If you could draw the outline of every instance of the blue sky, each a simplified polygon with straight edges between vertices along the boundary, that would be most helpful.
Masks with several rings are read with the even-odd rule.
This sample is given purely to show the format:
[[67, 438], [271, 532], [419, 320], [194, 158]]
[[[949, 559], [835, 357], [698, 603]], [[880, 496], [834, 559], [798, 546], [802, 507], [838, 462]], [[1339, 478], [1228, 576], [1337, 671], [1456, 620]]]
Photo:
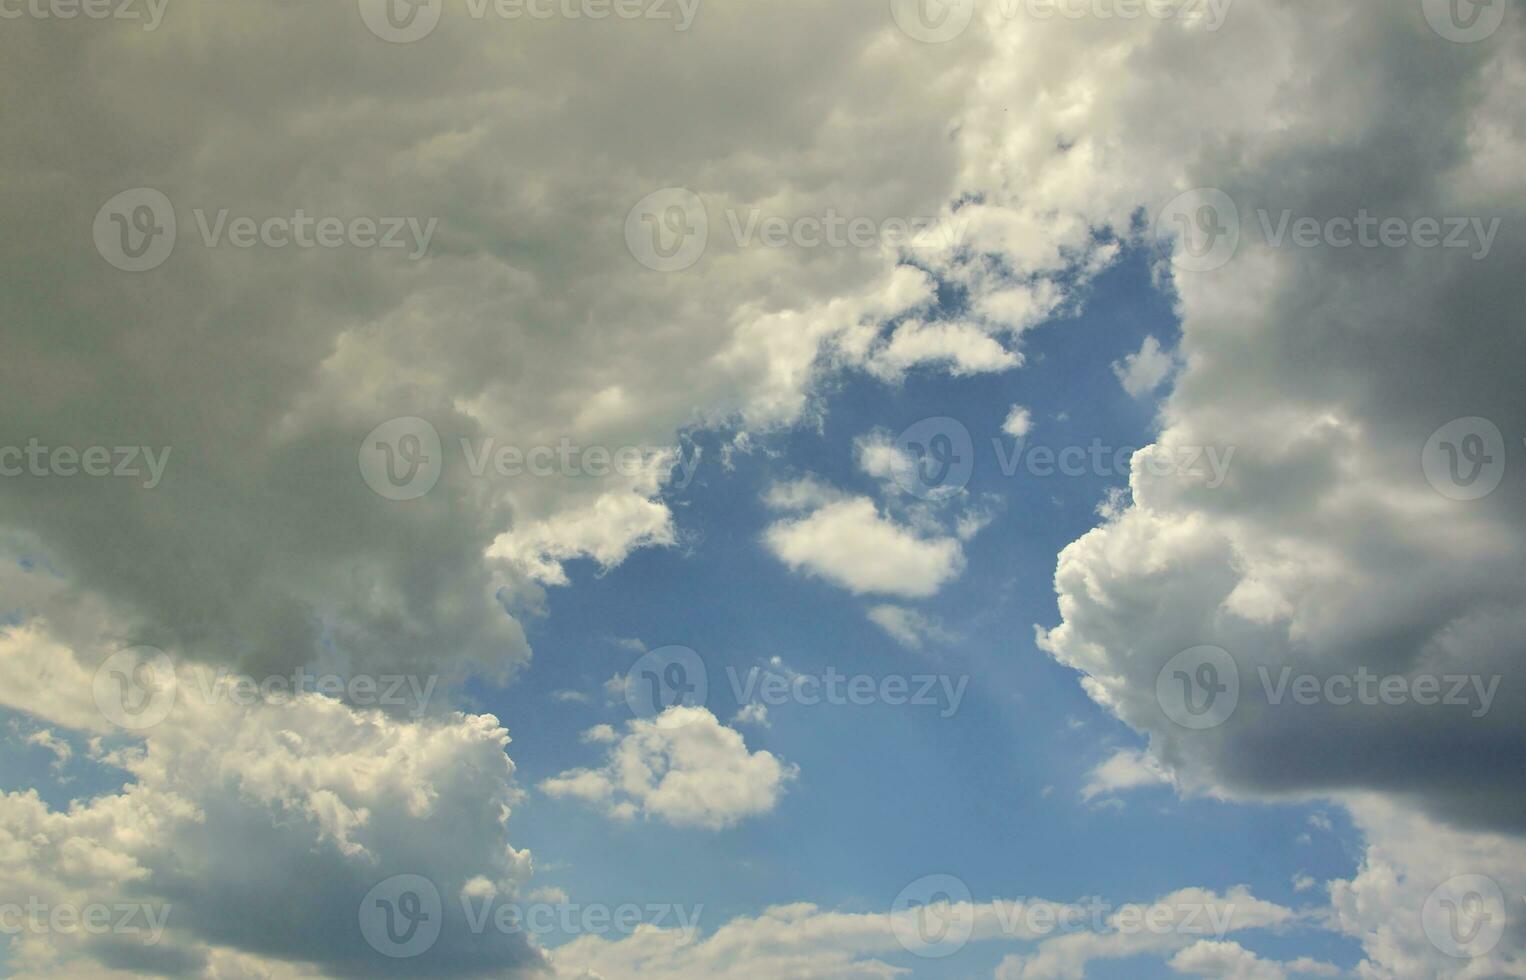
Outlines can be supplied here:
[[[572, 586], [549, 591], [545, 614], [528, 621], [537, 659], [508, 691], [477, 690], [481, 706], [508, 720], [521, 775], [526, 784], [596, 761], [601, 749], [577, 741], [583, 729], [630, 718], [626, 702], [608, 703], [602, 684], [629, 669], [642, 650], [678, 644], [699, 651], [708, 669], [710, 710], [726, 721], [740, 709], [732, 679], [776, 656], [805, 673], [970, 677], [965, 698], [950, 718], [939, 705], [787, 705], [769, 710], [770, 728], [744, 727], [748, 744], [800, 765], [802, 775], [768, 816], [706, 839], [650, 820], [615, 826], [580, 805], [533, 792], [514, 819], [536, 853], [584, 855], [544, 877], [585, 900], [615, 903], [646, 895], [704, 904], [705, 926], [795, 900], [860, 912], [884, 907], [907, 883], [931, 873], [956, 873], [979, 899], [1030, 897], [1146, 901], [1193, 884], [1220, 890], [1246, 883], [1257, 896], [1296, 908], [1307, 902], [1290, 880], [1295, 870], [1322, 881], [1351, 874], [1359, 856], [1348, 824], [1322, 831], [1308, 822], [1329, 809], [1315, 805], [1236, 805], [1204, 799], [1182, 800], [1164, 786], [1082, 801], [1087, 774], [1115, 751], [1143, 741], [1085, 697], [1075, 674], [1035, 647], [1033, 626], [1055, 624], [1054, 554], [1094, 526], [1109, 491], [1127, 489], [1127, 476], [1006, 475], [991, 440], [1016, 445], [1000, 428], [1013, 404], [1028, 407], [1035, 422], [1029, 445], [1139, 447], [1153, 442], [1154, 399], [1127, 395], [1111, 367], [1152, 336], [1173, 348], [1177, 330], [1171, 293], [1153, 282], [1145, 256], [1135, 251], [1094, 282], [1078, 315], [1045, 323], [1025, 338], [1029, 367], [1003, 376], [952, 379], [933, 372], [911, 374], [900, 386], [851, 375], [825, 396], [820, 429], [802, 427], [718, 465], [725, 433], [695, 433], [703, 460], [690, 487], [667, 496], [685, 534], [679, 547], [642, 551], [605, 573], [588, 561], [571, 564]], [[910, 605], [941, 622], [952, 637], [909, 651], [865, 617], [876, 601], [790, 572], [759, 541], [775, 516], [762, 501], [769, 485], [810, 473], [853, 492], [872, 493], [876, 482], [856, 467], [853, 440], [876, 427], [899, 431], [924, 418], [956, 417], [969, 428], [978, 454], [967, 495], [994, 501], [992, 523], [967, 545], [967, 569], [936, 596]], [[1301, 928], [1295, 940], [1262, 933], [1247, 947], [1276, 958], [1292, 949], [1349, 966], [1358, 957], [1353, 943]], [[918, 976], [981, 976], [1013, 948], [977, 944], [944, 964], [916, 963]], [[1174, 975], [1142, 959], [1092, 967], [1095, 976]], [[551, 694], [570, 690], [587, 694], [589, 703], [560, 703]]]

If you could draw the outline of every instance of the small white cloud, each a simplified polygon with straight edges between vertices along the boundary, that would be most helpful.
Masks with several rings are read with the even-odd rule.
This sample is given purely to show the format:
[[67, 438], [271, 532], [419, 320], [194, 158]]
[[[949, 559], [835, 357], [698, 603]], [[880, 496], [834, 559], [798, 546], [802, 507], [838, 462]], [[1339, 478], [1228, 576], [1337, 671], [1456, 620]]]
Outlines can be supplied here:
[[913, 598], [928, 598], [964, 570], [964, 554], [957, 538], [921, 533], [882, 516], [868, 497], [855, 497], [826, 504], [803, 517], [777, 522], [765, 531], [764, 542], [770, 551], [793, 570], [814, 574], [858, 594], [885, 594]]
[[759, 702], [751, 702], [740, 709], [733, 719], [733, 724], [745, 724], [763, 728], [771, 728], [766, 705]]
[[68, 742], [56, 735], [50, 729], [41, 729], [28, 736], [25, 740], [26, 744], [38, 746], [51, 752], [55, 757], [53, 768], [58, 769], [63, 767], [72, 757], [72, 749]]
[[1175, 364], [1173, 357], [1164, 351], [1155, 337], [1147, 335], [1138, 353], [1127, 355], [1122, 361], [1113, 363], [1113, 370], [1127, 392], [1133, 397], [1142, 397], [1156, 390], [1173, 371]]
[[558, 690], [551, 693], [551, 698], [556, 701], [566, 703], [586, 703], [589, 699], [588, 695], [578, 691], [572, 690]]
[[936, 621], [916, 611], [895, 605], [885, 604], [871, 608], [867, 614], [868, 618], [904, 646], [911, 649], [921, 649], [927, 641], [944, 642], [951, 637]]
[[607, 724], [599, 724], [583, 732], [580, 739], [585, 743], [600, 744], [606, 744], [618, 741], [619, 737], [614, 728]]
[[674, 706], [655, 719], [636, 719], [627, 723], [627, 733], [608, 749], [607, 761], [601, 768], [570, 770], [539, 784], [542, 790], [553, 797], [579, 799], [600, 806], [612, 819], [629, 820], [641, 813], [676, 826], [719, 830], [772, 810], [799, 770], [766, 751], [749, 752], [740, 733], [721, 724], [707, 708]]
[[1173, 784], [1173, 778], [1159, 763], [1143, 751], [1126, 749], [1119, 751], [1091, 771], [1081, 794], [1083, 800], [1089, 802], [1097, 797], [1138, 788]]
[[1019, 439], [1025, 438], [1032, 429], [1032, 417], [1030, 411], [1022, 406], [1013, 405], [1003, 424], [1002, 429], [1005, 433]]

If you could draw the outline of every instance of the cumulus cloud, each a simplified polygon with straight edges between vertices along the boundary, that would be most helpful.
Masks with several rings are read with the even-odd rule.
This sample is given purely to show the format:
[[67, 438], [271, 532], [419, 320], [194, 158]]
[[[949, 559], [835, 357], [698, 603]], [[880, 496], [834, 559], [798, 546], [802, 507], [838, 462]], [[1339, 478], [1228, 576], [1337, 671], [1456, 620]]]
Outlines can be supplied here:
[[[143, 906], [162, 932], [98, 937], [82, 931], [24, 931], [11, 943], [7, 968], [21, 976], [81, 976], [115, 969], [141, 974], [268, 975], [378, 976], [400, 973], [399, 964], [365, 943], [355, 925], [368, 891], [394, 874], [423, 874], [438, 888], [447, 925], [438, 943], [411, 964], [410, 975], [474, 975], [490, 969], [526, 976], [544, 972], [545, 956], [521, 936], [467, 931], [455, 896], [471, 879], [489, 880], [500, 893], [513, 894], [531, 874], [531, 854], [510, 844], [507, 824], [518, 797], [505, 729], [494, 716], [451, 713], [411, 722], [312, 693], [249, 700], [201, 697], [190, 669], [180, 670], [178, 698], [163, 720], [140, 732], [124, 731], [110, 721], [93, 692], [92, 652], [66, 646], [46, 622], [33, 620], [0, 633], [5, 705], [62, 729], [91, 734], [91, 762], [123, 776], [120, 788], [55, 809], [30, 790], [0, 795], [0, 891], [53, 906]], [[42, 673], [23, 665], [47, 663]]]
[[1152, 336], [1147, 336], [1138, 352], [1127, 355], [1122, 361], [1114, 363], [1113, 370], [1126, 392], [1132, 396], [1138, 398], [1152, 393], [1163, 384], [1173, 370], [1174, 364], [1172, 357], [1162, 349], [1158, 340]]
[[675, 826], [719, 830], [773, 810], [788, 785], [798, 776], [798, 769], [766, 751], [749, 752], [740, 733], [722, 724], [707, 708], [674, 706], [655, 718], [628, 721], [623, 738], [601, 725], [593, 741], [612, 742], [604, 767], [570, 770], [540, 783], [541, 790], [554, 797], [577, 799], [597, 805], [612, 818], [654, 817]]
[[[884, 516], [869, 497], [849, 497], [824, 503], [800, 517], [783, 519], [767, 527], [762, 541], [775, 556], [793, 570], [806, 572], [858, 594], [876, 594], [915, 598], [928, 598], [961, 573], [965, 562], [959, 539], [934, 533], [928, 534]], [[820, 503], [824, 498], [817, 496], [809, 502]]]

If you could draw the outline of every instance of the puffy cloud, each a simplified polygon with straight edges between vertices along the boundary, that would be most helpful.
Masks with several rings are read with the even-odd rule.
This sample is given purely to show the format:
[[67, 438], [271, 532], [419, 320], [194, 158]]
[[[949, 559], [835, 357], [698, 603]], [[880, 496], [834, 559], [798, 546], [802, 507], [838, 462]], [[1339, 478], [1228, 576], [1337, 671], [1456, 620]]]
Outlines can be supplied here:
[[657, 818], [675, 826], [720, 830], [773, 810], [789, 783], [797, 777], [798, 769], [766, 751], [749, 752], [741, 735], [723, 724], [705, 708], [673, 706], [655, 718], [630, 720], [624, 736], [614, 740], [614, 732], [601, 725], [593, 741], [612, 742], [603, 768], [570, 770], [540, 783], [541, 790], [554, 797], [579, 799], [599, 805], [612, 818], [628, 819], [641, 815]]
[[[84, 976], [120, 970], [135, 974], [274, 975], [534, 975], [545, 971], [545, 956], [519, 935], [468, 930], [456, 895], [472, 879], [489, 880], [500, 893], [511, 894], [530, 876], [530, 854], [509, 844], [507, 824], [517, 796], [505, 730], [494, 716], [448, 713], [409, 722], [312, 693], [248, 699], [201, 696], [193, 670], [180, 669], [178, 697], [162, 721], [135, 734], [115, 728], [94, 692], [90, 653], [63, 645], [46, 622], [32, 620], [0, 636], [5, 704], [60, 728], [90, 734], [90, 763], [125, 776], [121, 787], [55, 810], [31, 790], [0, 795], [0, 892], [45, 906], [133, 908], [139, 933], [98, 936], [84, 930], [24, 932], [12, 943], [7, 967], [18, 976]], [[397, 874], [423, 875], [438, 889], [445, 928], [434, 946], [415, 959], [393, 960], [365, 943], [356, 921], [364, 918], [363, 900], [372, 887]], [[18, 664], [47, 663], [45, 673], [16, 668]]]
[[1138, 352], [1127, 355], [1122, 361], [1114, 363], [1113, 370], [1126, 392], [1137, 398], [1151, 394], [1165, 382], [1175, 366], [1173, 358], [1161, 348], [1159, 341], [1153, 336], [1147, 336]]
[[1120, 750], [1096, 767], [1089, 773], [1081, 794], [1084, 800], [1090, 801], [1098, 797], [1147, 786], [1170, 785], [1172, 781], [1171, 774], [1145, 752], [1124, 749]]
[[929, 597], [962, 572], [964, 564], [963, 550], [957, 538], [923, 533], [883, 516], [869, 497], [851, 497], [825, 503], [801, 517], [777, 521], [765, 531], [763, 541], [770, 551], [793, 570], [810, 573], [858, 594], [879, 594], [915, 598]]
[[1014, 404], [1003, 423], [1002, 431], [1016, 438], [1021, 439], [1025, 438], [1032, 428], [1032, 418], [1029, 409]]
[[[1505, 682], [1491, 707], [1408, 704], [1271, 703], [1262, 675], [1393, 675], [1406, 685], [1424, 676], [1513, 677], [1526, 624], [1519, 612], [1526, 564], [1524, 497], [1509, 488], [1470, 502], [1421, 465], [1431, 434], [1456, 419], [1482, 416], [1508, 429], [1526, 413], [1526, 399], [1511, 367], [1526, 353], [1519, 317], [1523, 181], [1499, 161], [1520, 151], [1523, 33], [1511, 17], [1491, 43], [1467, 46], [1440, 39], [1416, 9], [1364, 9], [1352, 18], [1240, 5], [1212, 51], [1196, 50], [1195, 89], [1221, 58], [1245, 59], [1245, 69], [1215, 110], [1184, 89], [1177, 109], [1197, 112], [1216, 137], [1175, 158], [1140, 156], [1158, 186], [1221, 188], [1236, 205], [1242, 225], [1237, 253], [1219, 269], [1173, 273], [1182, 315], [1181, 371], [1161, 411], [1158, 443], [1135, 457], [1129, 504], [1062, 552], [1055, 577], [1062, 623], [1040, 639], [1059, 661], [1077, 669], [1090, 696], [1150, 738], [1151, 752], [1188, 788], [1257, 799], [1329, 797], [1364, 789], [1485, 842], [1526, 834], [1526, 782], [1510, 764], [1523, 740], [1521, 691]], [[1501, 233], [1486, 258], [1477, 249], [1296, 247], [1271, 241], [1261, 219], [1286, 212], [1324, 219], [1362, 215], [1501, 218]], [[1174, 655], [1208, 643], [1232, 655], [1241, 683], [1238, 709], [1219, 727], [1196, 731], [1176, 725], [1155, 699], [1157, 675]], [[1490, 968], [1441, 958], [1429, 944], [1396, 940], [1374, 917], [1350, 920], [1367, 947], [1372, 975], [1479, 976]], [[1150, 465], [1188, 446], [1236, 446], [1235, 471], [1218, 490]], [[1370, 888], [1376, 890], [1383, 839], [1369, 834]], [[1172, 47], [1133, 51], [1132, 66], [1147, 70]], [[1506, 935], [1498, 962], [1522, 955], [1521, 937]], [[1124, 123], [1113, 145], [1139, 146]], [[1260, 51], [1281, 51], [1275, 64], [1252, 52], [1251, 35]], [[1358, 160], [1379, 166], [1384, 177], [1371, 181]], [[1175, 134], [1162, 132], [1141, 142], [1161, 146]]]

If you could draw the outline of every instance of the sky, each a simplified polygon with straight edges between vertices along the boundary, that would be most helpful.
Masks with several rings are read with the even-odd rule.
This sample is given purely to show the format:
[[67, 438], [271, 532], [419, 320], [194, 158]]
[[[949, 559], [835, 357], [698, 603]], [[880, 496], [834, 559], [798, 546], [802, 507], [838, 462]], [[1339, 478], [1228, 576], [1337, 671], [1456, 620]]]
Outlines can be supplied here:
[[1254, 0], [785, 0], [764, 6], [705, 0], [353, 0], [322, 5], [0, 0], [0, 260], [0, 975], [21, 977], [1076, 978], [1526, 977], [1526, 693], [1518, 679], [1526, 557], [1521, 292], [1526, 3], [1498, 0], [1314, 6]]

